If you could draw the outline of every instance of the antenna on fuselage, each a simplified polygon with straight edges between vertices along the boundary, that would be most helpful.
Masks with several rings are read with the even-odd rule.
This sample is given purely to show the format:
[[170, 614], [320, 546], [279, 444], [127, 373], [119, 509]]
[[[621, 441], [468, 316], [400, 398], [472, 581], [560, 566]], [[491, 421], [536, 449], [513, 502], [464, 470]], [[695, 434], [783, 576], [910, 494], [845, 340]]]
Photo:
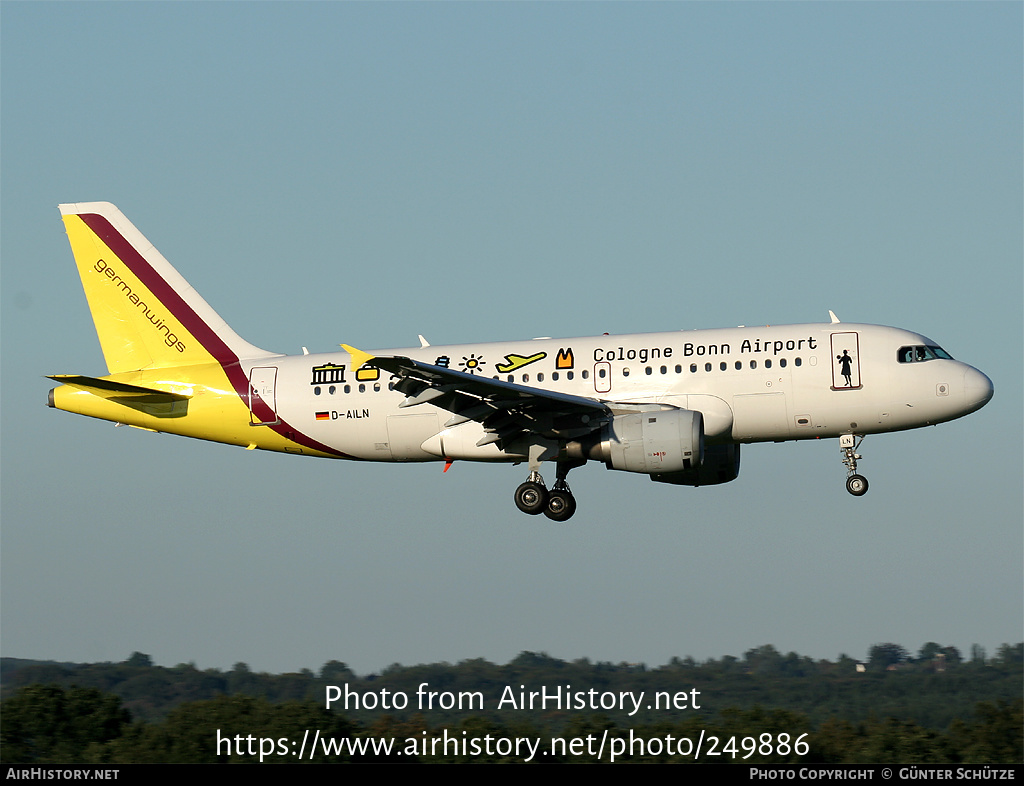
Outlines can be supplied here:
[[832, 325], [840, 322], [840, 320], [835, 314], [833, 311], [829, 310], [828, 312], [831, 320]]

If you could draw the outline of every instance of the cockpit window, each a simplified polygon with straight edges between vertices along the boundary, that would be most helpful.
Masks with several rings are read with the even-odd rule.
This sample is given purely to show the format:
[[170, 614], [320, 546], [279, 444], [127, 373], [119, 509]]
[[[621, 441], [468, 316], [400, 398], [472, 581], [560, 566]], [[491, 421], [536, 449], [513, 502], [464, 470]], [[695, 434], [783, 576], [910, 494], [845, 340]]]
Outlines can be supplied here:
[[921, 362], [936, 359], [952, 359], [951, 355], [937, 345], [920, 345], [918, 346], [905, 346], [900, 348], [897, 353], [897, 359], [899, 363]]

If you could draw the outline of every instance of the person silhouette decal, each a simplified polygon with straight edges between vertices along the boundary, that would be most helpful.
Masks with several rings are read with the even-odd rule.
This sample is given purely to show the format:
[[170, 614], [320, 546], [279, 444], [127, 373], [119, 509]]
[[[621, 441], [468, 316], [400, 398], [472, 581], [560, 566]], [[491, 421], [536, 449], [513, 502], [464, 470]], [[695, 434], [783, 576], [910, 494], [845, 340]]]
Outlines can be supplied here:
[[844, 348], [842, 356], [837, 356], [837, 360], [840, 364], [841, 368], [841, 373], [845, 381], [846, 387], [852, 387], [852, 373], [851, 368], [853, 359]]

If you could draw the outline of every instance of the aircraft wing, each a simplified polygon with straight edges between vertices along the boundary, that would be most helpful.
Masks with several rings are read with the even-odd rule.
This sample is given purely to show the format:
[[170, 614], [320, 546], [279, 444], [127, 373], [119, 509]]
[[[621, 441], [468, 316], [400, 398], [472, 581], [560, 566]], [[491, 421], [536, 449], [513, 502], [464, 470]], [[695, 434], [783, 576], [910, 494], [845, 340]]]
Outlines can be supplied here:
[[353, 365], [358, 368], [365, 364], [391, 373], [397, 380], [394, 387], [407, 396], [399, 407], [410, 407], [428, 403], [452, 413], [453, 417], [445, 424], [446, 428], [472, 420], [482, 423], [486, 433], [477, 446], [495, 443], [501, 448], [520, 438], [536, 435], [551, 439], [574, 439], [590, 433], [605, 423], [612, 415], [605, 403], [593, 399], [560, 393], [475, 375], [399, 356], [373, 356], [343, 344], [353, 357]]

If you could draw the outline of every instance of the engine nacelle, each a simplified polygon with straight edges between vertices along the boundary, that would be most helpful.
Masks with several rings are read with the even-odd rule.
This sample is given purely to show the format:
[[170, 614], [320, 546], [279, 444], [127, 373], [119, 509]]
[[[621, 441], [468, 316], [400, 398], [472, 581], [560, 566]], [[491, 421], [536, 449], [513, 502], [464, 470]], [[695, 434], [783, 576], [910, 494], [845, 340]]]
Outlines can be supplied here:
[[734, 480], [739, 475], [740, 461], [740, 444], [719, 444], [706, 446], [702, 463], [695, 468], [673, 473], [651, 473], [651, 481], [693, 486], [716, 485]]
[[618, 414], [601, 430], [600, 441], [587, 447], [585, 457], [603, 461], [609, 469], [651, 474], [677, 473], [694, 470], [702, 464], [704, 447], [703, 418], [700, 412], [682, 409], [653, 409]]

